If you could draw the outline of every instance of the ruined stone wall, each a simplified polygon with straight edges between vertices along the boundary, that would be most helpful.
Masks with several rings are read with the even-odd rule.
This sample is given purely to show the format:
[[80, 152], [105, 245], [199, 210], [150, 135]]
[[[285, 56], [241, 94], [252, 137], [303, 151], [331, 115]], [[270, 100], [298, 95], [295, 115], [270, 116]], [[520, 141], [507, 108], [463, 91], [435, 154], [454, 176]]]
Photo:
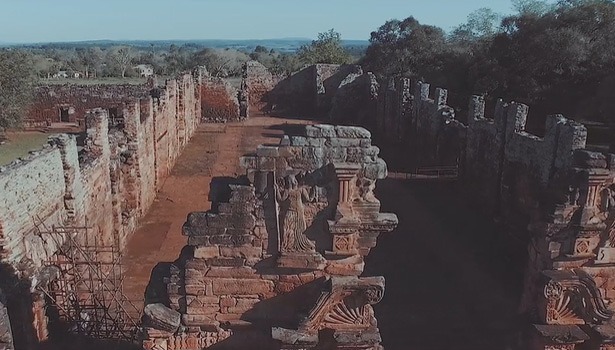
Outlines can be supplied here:
[[41, 225], [50, 226], [64, 221], [68, 215], [64, 203], [64, 196], [65, 190], [62, 157], [60, 150], [52, 147], [48, 147], [33, 153], [28, 157], [4, 167], [0, 173], [0, 231], [2, 235], [2, 260], [11, 263], [17, 263], [27, 259], [35, 266], [41, 266], [58, 248], [50, 238], [37, 235], [36, 227]]
[[[42, 282], [38, 275], [53, 260], [69, 234], [74, 234], [80, 243], [122, 249], [153, 201], [158, 190], [180, 153], [195, 131], [201, 119], [201, 104], [198, 80], [188, 73], [168, 81], [151, 96], [122, 102], [123, 123], [118, 124], [110, 123], [108, 110], [99, 108], [88, 111], [85, 116], [84, 141], [78, 145], [76, 136], [63, 134], [51, 137], [47, 146], [41, 150], [32, 152], [30, 156], [0, 169], [0, 241], [2, 245], [2, 271], [12, 271], [8, 275], [19, 279], [27, 292], [10, 290], [12, 297], [9, 309], [17, 320], [19, 338], [32, 345], [46, 338], [45, 300], [36, 293], [29, 295], [30, 283]], [[88, 226], [87, 232], [79, 230], [72, 233], [50, 234], [53, 226], [59, 227], [76, 226]], [[28, 319], [29, 315], [34, 315], [34, 321]]]
[[243, 68], [243, 77], [240, 101], [246, 105], [244, 107], [247, 113], [250, 109], [261, 110], [266, 110], [271, 109], [266, 96], [274, 89], [278, 79], [274, 77], [268, 69], [260, 63], [256, 61], [247, 61]]
[[205, 77], [201, 82], [202, 117], [204, 121], [222, 122], [233, 121], [238, 121], [246, 116], [244, 110], [244, 116], [240, 112], [239, 92], [225, 80], [221, 78], [211, 77]]
[[25, 121], [25, 127], [44, 127], [51, 123], [61, 122], [61, 109], [66, 109], [68, 122], [84, 126], [84, 117], [87, 110], [96, 108], [114, 109], [121, 112], [123, 103], [131, 99], [149, 96], [150, 87], [144, 84], [138, 85], [127, 84], [121, 85], [67, 85], [50, 85], [36, 87], [34, 102], [30, 108]]
[[[275, 77], [263, 66], [259, 62], [249, 61], [244, 68], [244, 78], [243, 82], [245, 94], [250, 106], [268, 112], [274, 112], [281, 114], [310, 117], [319, 116], [325, 117], [333, 106], [333, 101], [338, 89], [343, 81], [351, 74], [362, 75], [360, 66], [352, 65], [318, 64], [305, 67], [287, 77]], [[348, 79], [344, 85], [350, 84], [352, 80]]]
[[[375, 245], [379, 233], [392, 230], [398, 224], [395, 214], [380, 213], [380, 204], [373, 192], [377, 180], [387, 176], [386, 164], [378, 156], [379, 149], [371, 144], [370, 133], [364, 128], [326, 125], [307, 126], [301, 135], [285, 136], [279, 146], [258, 146], [255, 155], [242, 158], [240, 163], [247, 169], [247, 179], [238, 179], [230, 185], [226, 200], [215, 203], [212, 211], [190, 213], [183, 229], [193, 253], [185, 262], [172, 268], [168, 285], [169, 305], [149, 304], [145, 310], [149, 337], [144, 344], [146, 349], [186, 349], [195, 350], [218, 343], [224, 348], [265, 349], [291, 348], [301, 344], [302, 348], [311, 349], [319, 345], [319, 330], [326, 328], [335, 332], [340, 348], [356, 346], [367, 349], [377, 349], [380, 339], [371, 306], [382, 298], [384, 281], [381, 277], [357, 278], [363, 272], [364, 258]], [[348, 305], [349, 311], [338, 310], [341, 304]]]

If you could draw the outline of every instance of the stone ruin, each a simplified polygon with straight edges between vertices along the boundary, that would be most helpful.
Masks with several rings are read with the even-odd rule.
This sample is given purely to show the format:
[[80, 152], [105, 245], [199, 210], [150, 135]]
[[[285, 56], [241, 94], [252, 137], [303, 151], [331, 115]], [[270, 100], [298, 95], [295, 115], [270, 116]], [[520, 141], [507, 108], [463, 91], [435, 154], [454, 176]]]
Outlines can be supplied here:
[[364, 267], [364, 258], [376, 244], [378, 234], [394, 230], [398, 222], [394, 214], [380, 213], [380, 203], [373, 193], [377, 180], [387, 177], [386, 163], [378, 157], [379, 149], [371, 144], [371, 133], [360, 127], [317, 125], [307, 127], [298, 135], [286, 135], [277, 146], [259, 146], [254, 154], [240, 159], [247, 175], [229, 185], [228, 193], [220, 194], [211, 211], [190, 213], [182, 231], [188, 237], [189, 257], [180, 264], [173, 266], [167, 284], [168, 304], [150, 304], [144, 307], [148, 338], [144, 343], [145, 349], [196, 350], [217, 344], [216, 348], [245, 349], [311, 349], [323, 346], [338, 349], [381, 349], [379, 332], [372, 305], [380, 301], [384, 292], [384, 277], [360, 277]]
[[[261, 94], [263, 101], [282, 110], [308, 109], [316, 111], [323, 106], [330, 106], [329, 111], [321, 111], [321, 117], [338, 122], [355, 123], [369, 128], [379, 140], [392, 147], [401, 162], [408, 157], [421, 166], [458, 166], [458, 184], [468, 203], [485, 214], [486, 219], [497, 219], [506, 230], [520, 237], [529, 237], [528, 247], [529, 255], [520, 310], [526, 321], [520, 337], [519, 349], [615, 349], [615, 244], [615, 157], [612, 136], [609, 151], [589, 150], [586, 144], [588, 130], [584, 126], [557, 114], [546, 118], [544, 137], [526, 132], [528, 106], [514, 102], [496, 101], [494, 112], [489, 117], [485, 112], [485, 99], [480, 96], [472, 97], [469, 104], [467, 123], [458, 120], [455, 115], [456, 108], [447, 105], [448, 91], [440, 88], [431, 90], [429, 84], [404, 78], [386, 78], [378, 81], [372, 73], [342, 66], [325, 68], [314, 65], [279, 81], [267, 94]], [[264, 74], [254, 69], [251, 74]]]

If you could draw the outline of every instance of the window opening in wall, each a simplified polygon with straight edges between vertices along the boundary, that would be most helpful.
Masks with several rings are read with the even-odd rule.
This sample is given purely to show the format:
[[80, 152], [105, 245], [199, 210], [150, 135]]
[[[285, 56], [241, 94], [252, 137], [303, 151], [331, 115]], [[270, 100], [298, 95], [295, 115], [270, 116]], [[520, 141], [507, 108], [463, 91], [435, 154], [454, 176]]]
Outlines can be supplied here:
[[69, 118], [69, 108], [67, 107], [61, 107], [60, 110], [60, 121], [68, 123], [70, 121]]

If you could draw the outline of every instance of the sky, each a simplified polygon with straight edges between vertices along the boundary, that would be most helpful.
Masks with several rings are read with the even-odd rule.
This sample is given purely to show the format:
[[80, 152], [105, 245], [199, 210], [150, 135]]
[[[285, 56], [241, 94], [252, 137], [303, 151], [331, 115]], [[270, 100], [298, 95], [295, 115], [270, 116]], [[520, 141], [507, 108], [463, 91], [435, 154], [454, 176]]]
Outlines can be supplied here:
[[436, 25], [448, 30], [465, 21], [469, 13], [482, 7], [488, 7], [499, 13], [508, 14], [512, 12], [511, 0], [299, 0], [0, 0], [0, 42], [19, 43], [96, 40], [112, 40], [237, 39], [308, 38], [315, 38], [318, 33], [333, 28], [342, 35], [342, 39], [368, 40], [371, 32], [390, 19], [402, 19], [412, 15], [422, 23]]

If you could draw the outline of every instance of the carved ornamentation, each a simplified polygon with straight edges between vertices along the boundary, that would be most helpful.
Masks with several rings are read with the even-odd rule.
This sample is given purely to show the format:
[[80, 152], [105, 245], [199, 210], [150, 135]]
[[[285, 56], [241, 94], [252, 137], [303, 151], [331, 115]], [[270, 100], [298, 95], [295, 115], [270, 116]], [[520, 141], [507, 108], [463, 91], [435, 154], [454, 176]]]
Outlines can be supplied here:
[[335, 235], [334, 238], [334, 248], [336, 252], [349, 252], [353, 250], [355, 245], [354, 240], [354, 236], [350, 235]]
[[559, 283], [555, 281], [551, 280], [547, 284], [544, 289], [544, 294], [545, 298], [550, 299], [557, 299], [561, 297], [563, 293], [563, 286]]
[[286, 182], [285, 189], [276, 184], [276, 197], [279, 202], [281, 209], [280, 215], [281, 219], [281, 248], [282, 252], [315, 252], [315, 244], [304, 235], [307, 228], [304, 202], [312, 202], [315, 198], [314, 189], [309, 190], [304, 186], [300, 186], [294, 175], [290, 175], [285, 178]]
[[605, 305], [592, 277], [582, 270], [575, 270], [571, 271], [547, 271], [543, 272], [549, 279], [544, 288], [543, 293], [546, 303], [544, 313], [546, 323], [556, 325], [566, 325], [592, 323], [602, 323], [610, 320], [613, 314]]
[[544, 350], [574, 350], [575, 348], [575, 344], [562, 344], [560, 345], [549, 345], [545, 346]]
[[[380, 284], [364, 284], [358, 283], [348, 284], [344, 284], [344, 280], [334, 279], [330, 290], [322, 293], [315, 306], [310, 313], [306, 322], [301, 329], [312, 332], [324, 329], [343, 330], [356, 330], [367, 329], [375, 326], [375, 319], [373, 309], [371, 305], [378, 303], [382, 298], [384, 293], [384, 286]], [[358, 278], [351, 281], [361, 281]]]
[[548, 324], [561, 324], [565, 325], [574, 324], [584, 324], [584, 322], [577, 314], [575, 310], [575, 303], [571, 303], [571, 294], [562, 292], [558, 298], [550, 298], [548, 301], [546, 316], [546, 320]]

